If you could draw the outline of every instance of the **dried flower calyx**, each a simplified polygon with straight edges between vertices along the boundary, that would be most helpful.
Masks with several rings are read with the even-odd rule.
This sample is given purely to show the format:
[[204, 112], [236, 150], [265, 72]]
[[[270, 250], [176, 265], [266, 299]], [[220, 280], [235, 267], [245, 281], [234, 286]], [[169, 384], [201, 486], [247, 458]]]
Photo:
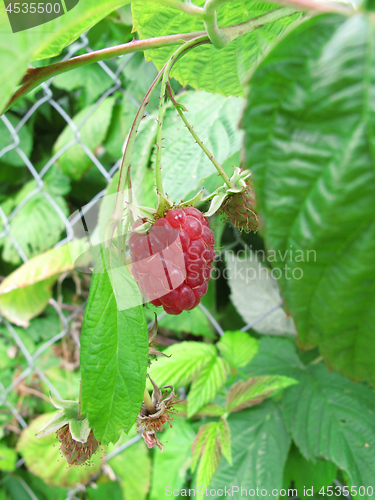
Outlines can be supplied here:
[[[156, 444], [162, 452], [164, 450], [163, 446], [159, 441], [155, 432], [162, 432], [164, 429], [164, 424], [173, 420], [169, 414], [173, 414], [173, 407], [177, 402], [177, 397], [172, 386], [169, 385], [159, 388], [151, 378], [149, 377], [153, 387], [152, 397], [144, 401], [137, 419], [137, 431], [142, 433], [145, 442], [150, 449]], [[163, 397], [162, 389], [170, 389], [169, 395]]]
[[[149, 356], [156, 356], [171, 357], [161, 352], [157, 349], [154, 347], [157, 343], [156, 338], [158, 326], [157, 317], [156, 313], [155, 315], [155, 319], [148, 331], [149, 339]], [[149, 366], [150, 364], [150, 359], [149, 361]]]
[[251, 182], [251, 173], [247, 170], [242, 170], [238, 167], [234, 167], [234, 173], [230, 180], [233, 187], [225, 185], [218, 188], [211, 196], [211, 202], [209, 210], [205, 215], [210, 216], [219, 210], [227, 216], [232, 224], [239, 229], [246, 232], [253, 231], [257, 231], [259, 225], [259, 221], [256, 212], [254, 211], [255, 197]]
[[43, 437], [55, 432], [61, 443], [60, 447], [60, 451], [67, 461], [69, 465], [82, 465], [89, 461], [98, 448], [100, 444], [94, 436], [93, 431], [89, 427], [88, 419], [84, 416], [80, 415], [79, 403], [74, 401], [59, 400], [50, 395], [51, 403], [57, 408], [62, 410], [51, 419], [36, 435], [37, 439]]

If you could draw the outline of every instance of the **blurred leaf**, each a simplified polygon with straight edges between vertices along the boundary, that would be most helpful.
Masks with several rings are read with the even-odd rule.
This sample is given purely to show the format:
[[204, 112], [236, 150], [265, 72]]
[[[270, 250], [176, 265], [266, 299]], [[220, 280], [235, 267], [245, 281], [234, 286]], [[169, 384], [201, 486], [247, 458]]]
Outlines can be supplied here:
[[54, 433], [39, 439], [35, 437], [35, 433], [41, 429], [56, 413], [46, 413], [33, 420], [27, 428], [23, 430], [17, 445], [17, 451], [24, 457], [27, 469], [50, 485], [76, 487], [79, 483], [85, 484], [91, 476], [99, 472], [101, 465], [101, 449], [90, 459], [90, 464], [83, 467], [68, 467], [64, 458], [60, 455], [59, 446], [59, 442]]
[[30, 324], [25, 333], [36, 343], [48, 340], [61, 331], [60, 323], [59, 319], [57, 315], [49, 315], [46, 317], [33, 319]]
[[109, 463], [116, 475], [120, 477], [122, 490], [126, 500], [144, 500], [147, 496], [150, 487], [151, 471], [151, 461], [145, 443], [141, 440], [127, 448], [119, 454], [112, 458]]
[[[29, 125], [24, 124], [17, 133], [19, 139], [19, 143], [18, 147], [23, 151], [27, 158], [29, 158], [32, 150], [33, 142], [32, 136], [29, 129]], [[12, 149], [0, 157], [0, 161], [12, 166], [19, 167], [25, 166], [25, 162], [17, 152], [13, 149]], [[3, 121], [0, 119], [0, 151], [4, 148], [14, 143], [14, 141], [9, 130]], [[20, 123], [20, 119], [11, 113], [7, 113], [6, 116], [11, 124], [14, 128]]]
[[308, 498], [308, 496], [302, 494], [305, 490], [312, 488], [314, 492], [318, 492], [323, 486], [326, 487], [332, 485], [336, 477], [337, 469], [336, 465], [323, 459], [316, 460], [315, 462], [308, 461], [302, 456], [297, 447], [292, 446], [288, 456], [284, 471], [284, 488], [288, 489], [291, 485], [291, 482], [297, 490], [299, 498]]
[[[232, 97], [228, 98], [203, 92], [186, 92], [178, 96], [178, 102], [184, 105], [188, 110], [186, 117], [200, 138], [214, 156], [218, 162], [222, 162], [234, 153], [240, 150], [243, 135], [238, 126], [244, 104], [244, 99]], [[179, 202], [185, 195], [198, 186], [202, 180], [216, 171], [214, 166], [186, 128], [174, 107], [170, 106], [166, 111], [163, 126], [164, 147], [163, 152], [163, 184], [165, 192], [175, 201]]]
[[[195, 416], [206, 417], [218, 417], [222, 416], [225, 412], [223, 408], [218, 405], [213, 403], [209, 403], [203, 407], [198, 410]], [[180, 400], [175, 407], [176, 413], [180, 416], [187, 416], [187, 400]]]
[[197, 467], [196, 482], [196, 486], [205, 488], [209, 486], [212, 478], [218, 466], [220, 459], [220, 442], [218, 438], [219, 426], [219, 422], [211, 422], [201, 426], [192, 446], [192, 453], [193, 457], [191, 467], [193, 472]]
[[[88, 302], [86, 306], [81, 336], [81, 349], [80, 353], [82, 380], [82, 411], [86, 413], [96, 437], [101, 443], [117, 442], [123, 429], [127, 433], [134, 423], [142, 404], [145, 385], [148, 360], [148, 332], [139, 291], [126, 274], [125, 267], [116, 262], [110, 249], [106, 248], [103, 253], [103, 268], [99, 260], [92, 277]], [[131, 308], [119, 310], [116, 298], [117, 292]], [[120, 291], [116, 282], [112, 288], [111, 279], [116, 279], [115, 272], [123, 270], [124, 274], [118, 275], [123, 285]], [[138, 305], [131, 307], [129, 297], [138, 298]], [[95, 272], [102, 268], [103, 272]]]
[[229, 370], [229, 364], [223, 358], [217, 357], [211, 359], [200, 371], [198, 377], [194, 379], [187, 398], [188, 404], [188, 417], [190, 417], [197, 413], [198, 410], [208, 403], [212, 402], [224, 384], [228, 376]]
[[10, 321], [20, 326], [27, 327], [31, 318], [35, 317], [42, 312], [52, 295], [52, 288], [58, 276], [58, 274], [73, 269], [69, 245], [78, 252], [84, 247], [83, 243], [79, 240], [75, 241], [44, 253], [30, 260], [21, 266], [3, 280], [0, 286], [0, 311], [2, 315]]
[[284, 392], [282, 400], [283, 413], [285, 420], [295, 442], [306, 459], [311, 460], [318, 458], [324, 458], [331, 461], [348, 474], [355, 485], [373, 486], [375, 455], [374, 414], [375, 410], [375, 391], [363, 385], [355, 384], [336, 373], [329, 373], [324, 364], [319, 365], [311, 365], [300, 370], [298, 378], [299, 384], [290, 388]]
[[[167, 315], [160, 319], [158, 322], [159, 327], [168, 329], [175, 332], [183, 332], [198, 336], [203, 336], [216, 339], [217, 334], [213, 333], [210, 321], [200, 307], [198, 307], [190, 311], [184, 311], [180, 314], [177, 323], [173, 316]], [[159, 312], [159, 310], [149, 305], [150, 312], [149, 316], [151, 321], [153, 318], [153, 311]]]
[[0, 470], [5, 471], [11, 471], [15, 470], [16, 466], [17, 458], [17, 454], [15, 450], [11, 448], [9, 448], [5, 446], [0, 445]]
[[25, 327], [26, 328], [29, 324], [30, 319], [40, 314], [44, 309], [52, 295], [52, 287], [57, 277], [52, 277], [29, 286], [25, 288], [21, 288], [15, 289], [7, 293], [0, 295], [0, 312], [5, 318], [19, 326]]
[[[277, 39], [301, 15], [295, 15], [263, 26], [239, 38], [220, 50], [210, 45], [199, 47], [185, 55], [173, 68], [172, 75], [184, 85], [188, 84], [196, 88], [226, 95], [243, 95], [243, 83], [248, 72], [255, 66], [259, 59]], [[134, 27], [139, 33], [142, 39], [174, 33], [185, 33], [205, 30], [202, 20], [182, 12], [178, 12], [170, 7], [151, 2], [146, 3], [132, 3], [132, 10]], [[219, 26], [228, 26], [238, 24], [277, 8], [275, 5], [263, 2], [245, 0], [247, 1], [233, 1], [221, 6], [217, 13], [217, 21]], [[152, 59], [160, 70], [176, 49], [172, 47], [163, 47], [156, 50], [146, 50], [146, 56]], [[204, 0], [196, 0], [195, 5], [204, 6]]]
[[171, 358], [160, 358], [156, 361], [152, 363], [149, 373], [152, 379], [160, 386], [168, 384], [172, 385], [176, 388], [186, 385], [192, 381], [208, 363], [215, 359], [217, 355], [215, 347], [211, 345], [193, 341], [187, 341], [167, 347], [163, 352]]
[[68, 244], [52, 249], [40, 255], [29, 260], [4, 279], [0, 285], [0, 295], [8, 293], [13, 290], [26, 287], [47, 279], [60, 273], [68, 271], [73, 269], [73, 263], [71, 257], [70, 248], [78, 253], [82, 251], [86, 248], [84, 243], [80, 240], [74, 240]]
[[265, 399], [273, 395], [273, 393], [281, 390], [298, 383], [298, 381], [289, 377], [277, 376], [260, 376], [241, 382], [237, 382], [231, 386], [230, 390], [227, 396], [226, 407], [226, 411], [235, 412], [250, 406], [258, 405]]
[[[15, 239], [25, 254], [27, 258], [31, 258], [53, 246], [59, 239], [62, 232], [65, 228], [65, 222], [64, 217], [68, 216], [68, 208], [65, 200], [60, 196], [53, 196], [57, 209], [52, 205], [49, 198], [48, 188], [46, 187], [45, 192], [38, 192], [31, 197], [20, 209], [11, 220], [9, 233], [12, 238], [6, 237], [0, 240], [0, 245], [4, 246], [2, 257], [4, 261], [14, 264], [18, 264], [22, 261], [20, 256], [11, 239]], [[29, 181], [22, 189], [14, 200], [14, 206], [18, 205], [24, 198], [36, 188], [36, 181]]]
[[227, 361], [235, 368], [240, 368], [250, 363], [250, 362], [258, 352], [258, 341], [245, 332], [239, 331], [227, 331], [220, 339], [217, 343], [216, 346]]
[[[0, 89], [0, 108], [3, 109], [32, 61], [53, 57], [60, 54], [62, 49], [74, 41], [92, 26], [116, 9], [128, 3], [128, 0], [87, 0], [79, 3], [67, 13], [45, 24], [13, 34], [5, 10], [5, 5], [1, 3], [0, 18], [0, 28], [1, 32], [0, 43], [0, 63], [3, 70], [3, 77]], [[11, 38], [12, 42], [8, 43]]]
[[[246, 323], [251, 323], [270, 310], [282, 302], [279, 287], [271, 272], [258, 261], [255, 253], [251, 251], [249, 256], [245, 259], [238, 257], [232, 252], [225, 253], [228, 275], [228, 280], [231, 291], [231, 299], [236, 308], [243, 318]], [[296, 330], [292, 319], [288, 317], [283, 309], [280, 307], [266, 317], [255, 324], [253, 329], [260, 333], [281, 335], [294, 334]]]
[[372, 95], [375, 90], [375, 75], [372, 69], [374, 40], [374, 21], [369, 14], [359, 14], [348, 19], [335, 15], [318, 16], [302, 24], [285, 38], [266, 58], [252, 77], [248, 104], [243, 121], [246, 137], [247, 166], [252, 169], [258, 206], [264, 225], [266, 246], [274, 251], [276, 268], [281, 276], [280, 283], [287, 306], [296, 321], [300, 344], [307, 349], [317, 345], [328, 366], [355, 380], [368, 380], [375, 384], [375, 287], [374, 255], [375, 251], [375, 200], [373, 144], [374, 140]]
[[[231, 446], [233, 461], [232, 466], [226, 460], [221, 459], [218, 469], [210, 484], [210, 488], [215, 489], [224, 488], [230, 486], [239, 490], [234, 489], [232, 498], [236, 500], [243, 498], [240, 494], [241, 485], [244, 489], [265, 489], [270, 492], [274, 488], [281, 489], [283, 472], [290, 444], [290, 438], [279, 410], [273, 402], [269, 401], [253, 409], [245, 410], [229, 416], [228, 421], [231, 430], [232, 440]], [[220, 498], [216, 494], [213, 498]]]
[[[115, 97], [108, 97], [97, 106], [97, 104], [86, 107], [73, 117], [73, 122], [78, 128], [81, 140], [95, 156], [97, 146], [101, 145], [104, 140], [111, 118], [113, 105], [115, 101]], [[63, 172], [73, 179], [78, 180], [93, 164], [90, 158], [79, 143], [77, 143], [68, 148], [59, 158], [58, 162]], [[76, 140], [75, 134], [68, 123], [65, 128], [57, 140], [53, 148], [54, 154], [71, 142]]]
[[85, 99], [86, 105], [90, 104], [98, 98], [109, 88], [114, 85], [114, 81], [112, 79], [99, 64], [91, 64], [89, 65], [82, 66], [65, 73], [56, 76], [53, 80], [53, 85], [58, 88], [63, 89], [69, 92], [76, 89], [82, 88], [85, 95]]
[[191, 426], [186, 419], [175, 417], [173, 423], [172, 427], [167, 429], [163, 435], [163, 440], [166, 444], [163, 453], [154, 453], [152, 472], [152, 485], [150, 495], [150, 500], [159, 500], [162, 492], [164, 492], [166, 487], [169, 486], [173, 489], [181, 489], [185, 482], [185, 476], [191, 462], [191, 455], [190, 450], [195, 434]]
[[95, 487], [92, 485], [86, 489], [88, 500], [101, 500], [105, 499], [118, 500], [124, 500], [124, 496], [123, 496], [121, 488], [118, 482], [114, 481], [103, 483], [93, 483]]

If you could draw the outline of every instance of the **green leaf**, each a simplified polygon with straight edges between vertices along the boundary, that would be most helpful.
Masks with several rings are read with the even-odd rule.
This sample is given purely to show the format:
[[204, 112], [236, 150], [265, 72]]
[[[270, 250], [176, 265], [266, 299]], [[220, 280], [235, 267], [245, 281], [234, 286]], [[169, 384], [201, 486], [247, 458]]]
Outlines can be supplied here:
[[159, 500], [162, 491], [163, 493], [168, 485], [173, 489], [181, 489], [185, 482], [185, 476], [188, 468], [191, 462], [191, 455], [190, 450], [195, 434], [191, 426], [186, 420], [175, 416], [172, 428], [167, 429], [163, 436], [163, 441], [169, 444], [164, 449], [163, 453], [154, 453], [152, 473], [152, 485], [150, 495], [150, 500]]
[[225, 253], [225, 258], [227, 266], [228, 278], [231, 293], [230, 297], [234, 305], [246, 323], [251, 323], [273, 308], [277, 308], [274, 311], [254, 325], [253, 329], [260, 333], [279, 335], [286, 334], [295, 335], [295, 328], [292, 319], [286, 315], [285, 311], [276, 305], [281, 304], [281, 296], [278, 284], [272, 273], [262, 264], [257, 259], [255, 252], [250, 252], [249, 256], [244, 259], [235, 255], [232, 251]]
[[259, 211], [263, 219], [267, 247], [276, 253], [275, 267], [281, 270], [286, 266], [280, 281], [288, 308], [296, 321], [301, 345], [308, 348], [318, 345], [321, 353], [330, 367], [355, 380], [375, 381], [375, 298], [373, 257], [375, 252], [375, 204], [373, 134], [374, 114], [371, 97], [375, 87], [375, 75], [373, 71], [375, 39], [374, 22], [369, 15], [357, 15], [347, 19], [335, 15], [317, 16], [301, 25], [284, 39], [266, 58], [252, 78], [248, 104], [243, 121], [246, 137], [247, 166], [252, 169]]
[[304, 490], [311, 489], [311, 487], [316, 494], [322, 487], [326, 487], [332, 485], [337, 473], [337, 467], [331, 462], [321, 459], [312, 462], [308, 461], [302, 456], [297, 447], [293, 446], [288, 456], [284, 471], [284, 488], [288, 489], [292, 482], [297, 490], [297, 494], [292, 496], [298, 496], [302, 498], [308, 498], [308, 496], [303, 494]]
[[283, 395], [282, 404], [285, 420], [295, 442], [306, 459], [312, 461], [318, 458], [323, 458], [332, 462], [348, 474], [354, 485], [373, 486], [375, 455], [374, 416], [375, 406], [375, 391], [362, 385], [354, 383], [335, 373], [329, 373], [325, 365], [312, 365], [301, 371], [298, 378], [299, 384], [288, 389]]
[[[236, 500], [244, 498], [236, 488], [257, 489], [265, 489], [270, 492], [274, 488], [281, 489], [283, 471], [290, 444], [290, 438], [279, 410], [273, 402], [269, 401], [256, 408], [243, 411], [229, 416], [228, 420], [232, 437], [232, 451], [233, 461], [232, 465], [222, 459], [216, 472], [210, 484], [210, 488], [216, 489], [228, 487], [233, 491], [232, 498]], [[219, 498], [218, 494], [212, 498]]]
[[15, 450], [1, 445], [0, 448], [0, 470], [5, 471], [11, 471], [15, 470], [16, 466], [17, 458], [17, 454]]
[[[210, 403], [199, 409], [195, 416], [208, 417], [219, 417], [223, 416], [225, 412], [223, 408], [217, 404], [213, 403]], [[176, 413], [180, 416], [187, 416], [187, 400], [180, 400], [175, 408]]]
[[0, 91], [0, 109], [3, 109], [32, 61], [53, 57], [60, 54], [63, 48], [71, 43], [88, 30], [92, 26], [112, 12], [123, 5], [130, 3], [126, 0], [85, 0], [77, 5], [66, 14], [45, 24], [16, 33], [12, 33], [4, 4], [1, 4], [0, 15], [0, 29], [2, 34], [0, 40], [0, 63], [3, 70], [3, 76]]
[[168, 347], [162, 352], [171, 358], [160, 358], [155, 362], [152, 363], [149, 373], [152, 379], [160, 386], [168, 384], [177, 388], [188, 384], [195, 378], [208, 363], [217, 357], [216, 348], [212, 345], [199, 342], [190, 341], [186, 341]]
[[[115, 97], [110, 97], [106, 99], [96, 108], [96, 104], [86, 107], [73, 117], [73, 122], [78, 128], [81, 142], [85, 144], [94, 155], [96, 150], [103, 143], [111, 118]], [[80, 143], [71, 146], [59, 157], [58, 161], [61, 168], [64, 173], [73, 179], [79, 180], [86, 171], [93, 165], [92, 161], [85, 151]], [[53, 153], [56, 153], [70, 142], [75, 141], [75, 136], [74, 132], [68, 123], [54, 145]], [[89, 115], [88, 120], [84, 119]]]
[[[17, 133], [19, 140], [19, 144], [18, 146], [29, 159], [33, 143], [32, 137], [27, 124], [20, 128], [20, 129]], [[22, 157], [13, 148], [1, 156], [0, 161], [12, 166], [17, 166], [24, 167], [25, 163]], [[14, 142], [10, 132], [5, 124], [1, 119], [0, 124], [0, 151]], [[6, 116], [13, 127], [15, 128], [21, 120], [9, 112]]]
[[[13, 244], [12, 239], [15, 239], [28, 259], [48, 249], [58, 242], [62, 233], [65, 229], [65, 222], [61, 216], [68, 216], [68, 207], [66, 201], [60, 196], [53, 196], [54, 200], [58, 207], [57, 211], [52, 205], [49, 200], [43, 193], [39, 192], [30, 198], [14, 216], [10, 222], [10, 229], [9, 233], [12, 238], [7, 237], [0, 240], [0, 245], [3, 245], [2, 259], [5, 261], [16, 265], [22, 262], [21, 258], [17, 250]], [[36, 181], [31, 181], [24, 186], [15, 199], [15, 205], [18, 205], [25, 197], [25, 196], [36, 188]], [[48, 197], [48, 185], [46, 191]]]
[[268, 337], [262, 337], [259, 342], [259, 350], [257, 354], [244, 371], [252, 376], [259, 375], [283, 375], [295, 378], [299, 375], [301, 369], [303, 369], [303, 364], [297, 354], [295, 343], [288, 339]]
[[190, 417], [197, 413], [199, 409], [214, 399], [226, 381], [230, 368], [226, 360], [219, 357], [211, 359], [200, 371], [198, 376], [193, 382], [187, 398], [188, 404], [188, 417]]
[[231, 466], [232, 464], [231, 441], [231, 433], [229, 425], [226, 419], [221, 418], [218, 426], [219, 438], [220, 446], [222, 454], [226, 459]]
[[115, 83], [99, 64], [89, 64], [91, 65], [82, 66], [65, 73], [60, 74], [53, 79], [53, 86], [70, 92], [79, 88], [83, 88], [83, 92], [85, 93], [85, 100], [86, 104], [92, 103]]
[[[243, 99], [232, 97], [228, 99], [218, 95], [214, 95], [204, 92], [187, 92], [178, 96], [178, 102], [184, 105], [189, 110], [186, 114], [187, 118], [197, 134], [219, 163], [222, 162], [234, 153], [240, 150], [243, 136], [238, 126], [244, 104]], [[166, 110], [163, 126], [164, 147], [162, 159], [163, 171], [163, 184], [165, 192], [175, 201], [179, 202], [191, 191], [198, 186], [200, 182], [214, 172], [215, 168], [211, 162], [186, 128], [173, 106]]]
[[243, 409], [249, 406], [253, 406], [261, 403], [265, 399], [273, 395], [273, 393], [279, 391], [297, 383], [297, 381], [288, 377], [278, 376], [259, 376], [242, 382], [238, 382], [232, 385], [227, 396], [226, 407], [226, 411], [235, 412]]
[[220, 352], [231, 365], [235, 368], [240, 368], [249, 364], [250, 362], [258, 352], [258, 341], [245, 332], [239, 331], [227, 331], [219, 340], [216, 345]]
[[[268, 24], [252, 32], [237, 39], [224, 48], [219, 50], [210, 45], [198, 47], [182, 57], [174, 67], [171, 74], [184, 85], [188, 84], [198, 89], [203, 89], [213, 93], [238, 96], [243, 95], [243, 83], [247, 73], [255, 66], [259, 59], [277, 39], [300, 15], [282, 19], [273, 23]], [[134, 29], [138, 31], [141, 38], [147, 38], [166, 35], [173, 33], [185, 33], [204, 30], [204, 24], [201, 20], [163, 5], [148, 2], [132, 4], [132, 9]], [[232, 1], [218, 9], [217, 20], [219, 26], [228, 26], [237, 24], [258, 16], [276, 8], [271, 3], [247, 1]], [[152, 59], [159, 70], [174, 52], [177, 47], [165, 47], [146, 51], [146, 57]], [[204, 6], [204, 0], [196, 0], [195, 5]]]
[[151, 462], [146, 445], [143, 440], [134, 444], [111, 459], [109, 463], [116, 475], [120, 478], [123, 493], [125, 500], [144, 500], [147, 496], [150, 487], [151, 473]]
[[[84, 318], [81, 337], [82, 408], [82, 412], [86, 413], [96, 438], [102, 443], [115, 442], [119, 439], [121, 430], [129, 431], [134, 423], [143, 400], [148, 359], [148, 333], [140, 296], [138, 305], [126, 310], [118, 310], [115, 293], [111, 286], [110, 273], [120, 269], [125, 271], [124, 267], [115, 267], [113, 257], [108, 254], [113, 252], [106, 248], [103, 253], [104, 261], [103, 272], [94, 272]], [[125, 299], [130, 294], [134, 297], [138, 289], [124, 279], [121, 290]]]
[[90, 460], [90, 465], [83, 467], [67, 467], [65, 460], [61, 458], [59, 447], [59, 442], [54, 434], [50, 434], [49, 436], [39, 439], [35, 437], [35, 433], [47, 423], [56, 413], [46, 413], [33, 420], [26, 429], [24, 429], [17, 444], [17, 450], [25, 460], [26, 467], [31, 472], [42, 479], [46, 483], [50, 485], [76, 487], [79, 483], [84, 484], [88, 481], [91, 476], [99, 472], [101, 467], [101, 451], [99, 450], [94, 454]]
[[196, 478], [196, 485], [203, 488], [208, 487], [214, 474], [217, 469], [220, 459], [220, 446], [218, 436], [219, 422], [212, 422], [201, 426], [192, 446], [193, 461], [191, 467], [193, 471], [195, 470], [199, 461]]

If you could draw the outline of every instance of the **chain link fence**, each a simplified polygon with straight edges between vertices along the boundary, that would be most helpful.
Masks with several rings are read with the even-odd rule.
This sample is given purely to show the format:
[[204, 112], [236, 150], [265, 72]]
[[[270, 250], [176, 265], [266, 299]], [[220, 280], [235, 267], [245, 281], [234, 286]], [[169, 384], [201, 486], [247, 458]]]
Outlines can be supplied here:
[[[108, 171], [103, 165], [98, 158], [82, 140], [80, 130], [84, 124], [106, 98], [119, 90], [134, 104], [139, 106], [135, 99], [122, 86], [119, 75], [131, 59], [133, 55], [117, 57], [117, 70], [113, 71], [105, 62], [97, 62], [101, 68], [113, 81], [113, 85], [104, 93], [100, 97], [78, 124], [74, 123], [72, 118], [67, 113], [54, 99], [53, 91], [51, 85], [53, 78], [42, 84], [43, 96], [37, 100], [22, 118], [17, 125], [13, 126], [6, 113], [0, 117], [9, 131], [11, 139], [8, 145], [0, 151], [0, 159], [6, 152], [13, 151], [18, 154], [36, 182], [36, 188], [29, 193], [7, 216], [0, 206], [0, 217], [4, 228], [0, 233], [0, 238], [9, 239], [14, 248], [24, 263], [28, 260], [25, 250], [12, 234], [10, 226], [11, 221], [27, 202], [39, 193], [43, 195], [50, 205], [51, 209], [60, 217], [66, 228], [66, 236], [54, 246], [58, 247], [74, 239], [74, 226], [80, 221], [82, 210], [76, 217], [68, 219], [54, 199], [44, 188], [44, 178], [48, 171], [64, 152], [73, 146], [78, 144], [103, 176], [106, 182], [110, 183], [121, 162], [121, 158]], [[14, 416], [14, 427], [19, 431], [27, 427], [27, 423], [17, 409], [8, 399], [9, 395], [30, 375], [38, 377], [49, 389], [54, 396], [61, 398], [58, 390], [43, 371], [38, 367], [36, 362], [43, 353], [69, 335], [79, 350], [79, 337], [72, 326], [72, 322], [83, 315], [84, 304], [71, 311], [68, 317], [64, 314], [60, 304], [52, 298], [48, 302], [55, 310], [60, 320], [62, 327], [60, 332], [47, 341], [31, 354], [13, 326], [4, 318], [0, 316], [0, 323], [5, 326], [27, 362], [27, 368], [13, 379], [12, 383], [6, 387], [0, 382], [0, 408], [5, 408]], [[74, 139], [65, 145], [52, 156], [38, 172], [21, 147], [19, 133], [35, 112], [43, 103], [47, 103], [57, 111], [73, 131]], [[68, 48], [63, 60], [71, 58], [79, 51], [84, 50], [88, 53], [92, 52], [86, 34]], [[224, 332], [220, 325], [206, 307], [200, 304], [201, 309], [208, 319], [220, 337]], [[116, 455], [139, 440], [140, 436], [136, 436], [105, 457], [105, 461], [110, 461]], [[248, 330], [280, 307], [280, 302], [254, 321], [244, 326], [241, 331]], [[239, 244], [245, 244], [236, 230], [234, 242], [220, 251], [223, 252]], [[86, 488], [82, 485], [69, 492], [67, 499], [77, 499], [76, 494]], [[105, 189], [96, 195], [83, 209], [87, 209], [105, 194]], [[25, 462], [21, 458], [16, 465], [20, 466]], [[160, 320], [165, 312], [158, 316]]]

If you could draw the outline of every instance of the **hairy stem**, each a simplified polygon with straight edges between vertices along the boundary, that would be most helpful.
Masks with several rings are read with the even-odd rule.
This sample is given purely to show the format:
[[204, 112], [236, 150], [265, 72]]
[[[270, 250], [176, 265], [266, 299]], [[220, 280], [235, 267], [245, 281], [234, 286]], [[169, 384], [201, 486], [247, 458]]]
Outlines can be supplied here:
[[213, 45], [217, 48], [222, 48], [226, 46], [231, 41], [229, 36], [223, 29], [218, 27], [217, 22], [217, 15], [216, 10], [222, 5], [226, 3], [231, 0], [206, 0], [204, 11], [204, 15], [203, 19], [206, 30], [209, 37]]
[[169, 81], [170, 71], [179, 58], [190, 50], [202, 44], [210, 43], [209, 37], [207, 35], [203, 35], [186, 43], [177, 49], [167, 62], [165, 66], [161, 87], [158, 117], [158, 125], [156, 142], [157, 146], [156, 157], [155, 172], [156, 186], [159, 193], [163, 195], [164, 193], [162, 184], [161, 165], [162, 143], [162, 128], [166, 96], [166, 88]]
[[210, 160], [213, 163], [219, 174], [227, 185], [231, 188], [235, 187], [228, 176], [225, 172], [220, 164], [214, 157], [198, 136], [184, 114], [181, 105], [178, 104], [174, 97], [172, 88], [171, 88], [169, 82], [167, 85], [167, 89], [169, 96], [181, 118], [192, 135], [197, 143], [201, 148]]
[[[30, 68], [25, 75], [18, 90], [13, 95], [4, 112], [9, 109], [9, 107], [43, 82], [52, 77], [84, 65], [139, 51], [156, 48], [180, 44], [182, 42], [186, 42], [201, 36], [209, 35], [204, 31], [190, 33], [165, 36], [141, 40], [137, 40], [121, 45], [96, 51], [43, 67], [37, 68]], [[237, 38], [269, 23], [290, 15], [298, 11], [298, 9], [280, 8], [239, 24], [219, 29], [225, 33], [225, 38], [229, 43]], [[313, 0], [299, 0], [306, 2], [310, 2]]]
[[124, 152], [120, 169], [119, 181], [118, 186], [114, 211], [105, 228], [106, 240], [106, 246], [110, 246], [115, 230], [122, 218], [123, 206], [122, 202], [123, 192], [125, 189], [128, 171], [130, 170], [131, 162], [131, 156], [139, 126], [141, 121], [144, 116], [144, 112], [150, 98], [162, 79], [165, 66], [164, 66], [155, 79], [145, 96], [138, 110], [132, 126], [128, 136]]

